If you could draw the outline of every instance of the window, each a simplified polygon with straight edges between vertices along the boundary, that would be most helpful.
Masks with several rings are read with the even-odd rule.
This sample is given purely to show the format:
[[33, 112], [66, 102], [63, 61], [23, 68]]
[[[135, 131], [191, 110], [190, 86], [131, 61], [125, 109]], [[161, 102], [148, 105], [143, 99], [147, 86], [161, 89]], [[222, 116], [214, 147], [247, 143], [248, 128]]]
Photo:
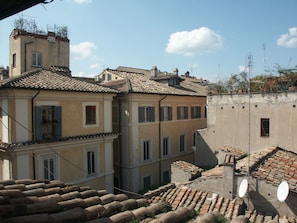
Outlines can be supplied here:
[[168, 156], [169, 154], [169, 147], [168, 143], [169, 145], [169, 141], [168, 137], [164, 137], [166, 138], [163, 138], [162, 145], [163, 152], [163, 156]]
[[41, 67], [42, 65], [42, 58], [41, 53], [35, 52], [32, 54], [32, 66], [37, 67]]
[[35, 139], [40, 140], [58, 139], [62, 137], [62, 132], [61, 111], [61, 107], [59, 106], [36, 106], [35, 109]]
[[204, 115], [206, 119], [207, 117], [207, 106], [205, 106], [204, 109], [205, 115]]
[[162, 175], [163, 181], [162, 179], [163, 184], [166, 184], [170, 182], [170, 171], [168, 170], [164, 171], [163, 171]]
[[191, 109], [191, 118], [193, 119], [197, 118], [201, 118], [201, 107], [199, 106], [192, 106]]
[[97, 102], [87, 102], [83, 103], [83, 126], [86, 127], [94, 127], [99, 125], [98, 122], [98, 108], [99, 110]]
[[155, 118], [155, 114], [154, 107], [148, 106], [143, 106], [139, 107], [139, 122], [153, 122]]
[[164, 106], [162, 107], [161, 108], [161, 118], [160, 116], [161, 121], [165, 121], [172, 120], [172, 107], [168, 106]]
[[193, 136], [193, 146], [196, 146], [196, 133], [194, 131]]
[[96, 170], [95, 165], [95, 151], [91, 150], [89, 151], [87, 151], [87, 169], [88, 175], [91, 175], [96, 173], [95, 168]]
[[143, 140], [143, 160], [146, 161], [150, 159], [150, 142], [149, 140], [145, 140], [144, 142]]
[[180, 135], [180, 152], [184, 152], [185, 150], [185, 135]]
[[56, 164], [55, 157], [53, 156], [46, 156], [42, 157], [42, 163], [43, 179], [46, 180], [54, 180], [56, 177]]
[[149, 190], [151, 186], [151, 176], [146, 176], [148, 177], [144, 177], [143, 180], [143, 189], [145, 190]]
[[89, 105], [85, 107], [86, 111], [86, 125], [95, 124], [96, 124], [96, 106], [92, 105]]
[[188, 107], [184, 106], [178, 106], [177, 109], [177, 119], [179, 120], [184, 119], [188, 119]]
[[270, 120], [267, 118], [261, 118], [261, 136], [265, 136], [268, 137], [269, 135], [270, 126], [269, 128], [270, 125], [269, 124]]
[[15, 52], [12, 56], [12, 67], [16, 67], [16, 54]]

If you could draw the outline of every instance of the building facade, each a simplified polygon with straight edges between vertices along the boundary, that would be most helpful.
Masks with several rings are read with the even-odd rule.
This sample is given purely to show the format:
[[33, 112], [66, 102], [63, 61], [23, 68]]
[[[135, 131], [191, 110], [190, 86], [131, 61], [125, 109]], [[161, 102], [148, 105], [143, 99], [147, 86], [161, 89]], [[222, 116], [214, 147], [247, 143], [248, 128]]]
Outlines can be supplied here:
[[10, 66], [9, 72], [11, 77], [15, 77], [20, 75], [25, 72], [33, 70], [37, 68], [43, 68], [47, 69], [53, 66], [64, 67], [69, 69], [69, 39], [65, 36], [58, 35], [53, 32], [49, 32], [46, 34], [42, 34], [30, 33], [23, 30], [15, 29], [11, 33], [9, 40], [9, 68]]
[[105, 188], [109, 191], [113, 191], [114, 172], [113, 167], [113, 142], [117, 135], [112, 132], [112, 101], [116, 91], [72, 78], [67, 75], [58, 74], [49, 70], [39, 69], [5, 81], [1, 84], [0, 91], [1, 115], [1, 146], [3, 155], [1, 161], [2, 179], [24, 179], [61, 180], [68, 183], [75, 183], [81, 185], [87, 185], [93, 188]]
[[[153, 71], [148, 70], [144, 71], [139, 69], [133, 68], [132, 70], [119, 68], [115, 70], [107, 69], [102, 72], [97, 78], [101, 80], [101, 84], [118, 90], [122, 93], [114, 99], [113, 106], [113, 127], [114, 131], [119, 132], [119, 138], [114, 144], [115, 185], [124, 189], [136, 192], [149, 189], [155, 186], [170, 182], [171, 174], [170, 167], [171, 163], [177, 160], [183, 160], [194, 163], [194, 152], [196, 148], [196, 130], [202, 128], [206, 128], [206, 118], [205, 114], [206, 98], [202, 86], [196, 85], [196, 91], [181, 85], [183, 79], [177, 75], [162, 75], [156, 76]], [[163, 83], [156, 81], [159, 78]], [[179, 83], [174, 85], [170, 83]]]

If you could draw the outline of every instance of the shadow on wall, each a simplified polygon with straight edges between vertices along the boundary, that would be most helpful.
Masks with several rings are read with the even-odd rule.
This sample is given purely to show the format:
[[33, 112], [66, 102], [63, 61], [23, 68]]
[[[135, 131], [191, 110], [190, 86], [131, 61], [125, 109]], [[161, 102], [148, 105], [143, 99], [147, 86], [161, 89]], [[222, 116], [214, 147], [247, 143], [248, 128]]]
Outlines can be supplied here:
[[297, 194], [293, 192], [290, 191], [290, 192], [285, 202], [286, 202], [287, 205], [293, 213], [297, 216], [297, 207], [296, 203], [297, 199]]
[[208, 169], [211, 167], [213, 167], [218, 164], [218, 160], [216, 156], [199, 132], [197, 132], [197, 148], [195, 158], [195, 165], [196, 165], [202, 168]]
[[252, 205], [254, 209], [258, 211], [259, 212], [267, 213], [267, 212], [275, 214], [279, 214], [277, 210], [275, 208], [270, 202], [270, 201], [266, 199], [266, 198], [259, 193], [255, 191], [251, 191], [249, 192], [250, 200], [250, 205]]

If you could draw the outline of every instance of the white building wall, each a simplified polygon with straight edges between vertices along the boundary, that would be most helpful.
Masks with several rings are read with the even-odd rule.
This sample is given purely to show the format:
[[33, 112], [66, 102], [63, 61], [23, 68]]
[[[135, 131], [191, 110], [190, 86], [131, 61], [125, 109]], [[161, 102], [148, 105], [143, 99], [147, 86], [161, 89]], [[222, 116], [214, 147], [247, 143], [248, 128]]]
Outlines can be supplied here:
[[1, 106], [2, 118], [1, 126], [2, 130], [1, 129], [2, 134], [1, 138], [3, 143], [9, 143], [9, 137], [10, 139], [9, 132], [9, 118], [8, 113], [9, 115], [8, 106], [8, 100], [3, 98]]
[[26, 179], [30, 178], [30, 173], [29, 166], [28, 164], [30, 163], [29, 158], [30, 158], [27, 154], [25, 155], [18, 155], [17, 158], [17, 178], [20, 179]]

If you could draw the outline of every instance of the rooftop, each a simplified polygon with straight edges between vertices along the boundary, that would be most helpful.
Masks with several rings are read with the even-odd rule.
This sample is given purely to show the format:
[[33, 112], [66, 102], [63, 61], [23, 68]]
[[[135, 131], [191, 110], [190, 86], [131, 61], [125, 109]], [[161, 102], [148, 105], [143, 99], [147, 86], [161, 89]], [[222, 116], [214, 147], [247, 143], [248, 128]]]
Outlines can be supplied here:
[[90, 83], [73, 78], [66, 75], [57, 73], [50, 70], [38, 69], [33, 71], [27, 72], [17, 77], [4, 80], [1, 84], [0, 88], [10, 88], [29, 89], [46, 90], [65, 91], [80, 92], [103, 93], [117, 93], [118, 91], [105, 87], [96, 84]]

